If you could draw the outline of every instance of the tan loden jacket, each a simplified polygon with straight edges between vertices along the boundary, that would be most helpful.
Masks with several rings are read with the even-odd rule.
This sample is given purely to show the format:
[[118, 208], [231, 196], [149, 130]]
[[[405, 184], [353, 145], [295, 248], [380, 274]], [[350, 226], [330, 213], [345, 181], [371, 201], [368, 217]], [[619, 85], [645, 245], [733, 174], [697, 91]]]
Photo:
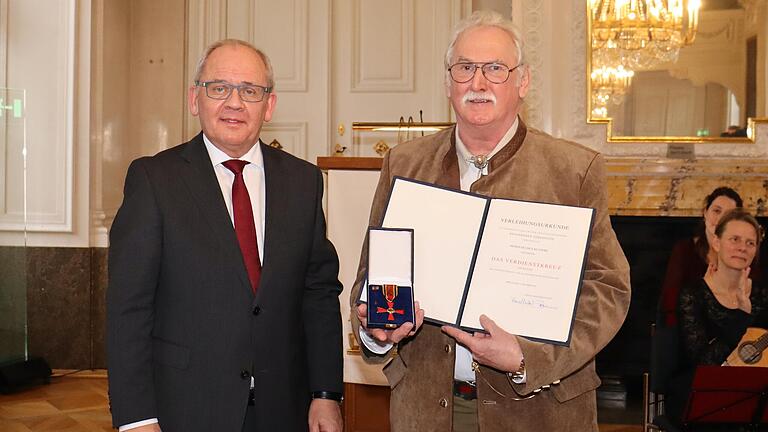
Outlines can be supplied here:
[[[527, 383], [512, 385], [504, 373], [482, 366], [477, 377], [478, 417], [481, 432], [548, 431], [597, 431], [595, 390], [601, 383], [595, 371], [594, 357], [614, 336], [624, 321], [630, 301], [629, 266], [611, 227], [607, 207], [604, 160], [599, 153], [577, 144], [554, 138], [542, 132], [526, 128], [521, 121], [513, 139], [490, 160], [489, 174], [472, 184], [471, 192], [488, 196], [590, 207], [596, 210], [584, 279], [577, 306], [569, 347], [534, 342], [520, 337], [527, 370]], [[395, 356], [378, 356], [363, 349], [366, 361], [382, 362], [392, 359], [383, 369], [392, 389], [390, 411], [392, 431], [452, 431], [452, 391], [455, 341], [441, 332], [438, 326], [425, 324], [415, 336], [400, 343]], [[455, 146], [455, 128], [449, 129], [402, 144], [392, 149], [385, 157], [370, 216], [370, 226], [380, 226], [393, 176], [402, 176], [456, 189], [460, 188], [458, 162]], [[367, 249], [364, 245], [357, 279], [351, 297], [354, 334], [358, 335], [359, 324], [354, 309], [366, 270]]]

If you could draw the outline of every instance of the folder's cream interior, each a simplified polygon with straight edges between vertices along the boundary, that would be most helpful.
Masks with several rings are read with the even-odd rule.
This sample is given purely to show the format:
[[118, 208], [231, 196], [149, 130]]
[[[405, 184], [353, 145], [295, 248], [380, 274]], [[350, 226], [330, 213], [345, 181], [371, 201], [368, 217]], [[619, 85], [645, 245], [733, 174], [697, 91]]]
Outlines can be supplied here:
[[479, 316], [484, 313], [506, 330], [518, 335], [562, 343], [568, 340], [576, 300], [579, 290], [593, 211], [593, 209], [531, 202], [497, 199], [491, 201], [463, 312], [461, 326], [480, 329]]
[[477, 239], [487, 202], [486, 198], [453, 191], [402, 179], [395, 179], [383, 224], [386, 228], [414, 228], [414, 280], [416, 284], [414, 296], [425, 313], [425, 317], [447, 323], [456, 323]]

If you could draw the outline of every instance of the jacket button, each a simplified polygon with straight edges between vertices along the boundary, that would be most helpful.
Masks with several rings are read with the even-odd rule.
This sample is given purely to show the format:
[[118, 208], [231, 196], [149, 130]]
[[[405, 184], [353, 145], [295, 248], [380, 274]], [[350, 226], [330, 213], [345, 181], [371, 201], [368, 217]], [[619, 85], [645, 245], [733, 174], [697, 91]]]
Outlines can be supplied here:
[[256, 316], [260, 314], [261, 310], [262, 309], [258, 306], [254, 306], [254, 308], [252, 310], [253, 315]]
[[240, 375], [241, 379], [245, 380], [250, 378], [250, 374], [249, 371], [244, 369], [245, 370], [241, 370]]
[[444, 351], [447, 353], [450, 353], [451, 351], [451, 346], [448, 344], [447, 343], [444, 347]]
[[446, 398], [441, 398], [439, 401], [440, 406], [444, 408], [446, 408], [448, 406], [448, 402]]

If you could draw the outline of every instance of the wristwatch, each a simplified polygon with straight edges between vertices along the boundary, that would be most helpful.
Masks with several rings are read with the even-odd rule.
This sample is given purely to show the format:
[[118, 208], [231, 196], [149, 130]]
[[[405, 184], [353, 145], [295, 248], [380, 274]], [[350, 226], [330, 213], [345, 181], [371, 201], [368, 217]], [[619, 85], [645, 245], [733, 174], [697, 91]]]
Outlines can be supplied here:
[[343, 394], [336, 392], [320, 391], [316, 391], [311, 394], [312, 399], [324, 399], [333, 400], [339, 403], [343, 402]]
[[524, 357], [521, 357], [520, 365], [517, 371], [508, 373], [508, 375], [513, 381], [517, 383], [521, 381], [525, 378], [525, 361]]

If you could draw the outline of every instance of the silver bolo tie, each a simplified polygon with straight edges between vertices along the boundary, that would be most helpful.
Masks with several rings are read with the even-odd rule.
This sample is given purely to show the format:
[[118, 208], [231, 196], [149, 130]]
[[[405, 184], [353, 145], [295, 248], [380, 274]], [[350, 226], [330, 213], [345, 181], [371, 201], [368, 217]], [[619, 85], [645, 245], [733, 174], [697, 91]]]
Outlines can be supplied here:
[[478, 179], [482, 177], [484, 169], [488, 166], [489, 162], [489, 156], [484, 154], [482, 155], [474, 155], [467, 160], [471, 163], [479, 170]]

